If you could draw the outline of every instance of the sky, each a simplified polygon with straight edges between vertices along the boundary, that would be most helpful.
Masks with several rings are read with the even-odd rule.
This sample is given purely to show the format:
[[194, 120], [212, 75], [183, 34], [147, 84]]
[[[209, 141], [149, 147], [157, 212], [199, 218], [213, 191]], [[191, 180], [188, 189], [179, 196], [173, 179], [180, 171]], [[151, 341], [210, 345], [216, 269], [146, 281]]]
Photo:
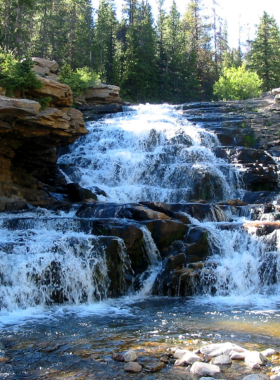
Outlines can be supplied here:
[[[222, 18], [227, 20], [228, 25], [229, 43], [231, 47], [238, 47], [239, 31], [239, 25], [242, 25], [241, 36], [241, 42], [244, 42], [248, 39], [254, 39], [255, 25], [259, 23], [260, 18], [263, 14], [264, 11], [275, 18], [279, 27], [280, 27], [280, 0], [216, 0], [219, 4], [218, 13]], [[189, 1], [189, 0], [176, 0], [178, 9], [182, 14], [185, 10]], [[165, 0], [165, 6], [166, 10], [169, 10], [173, 0]], [[115, 3], [120, 11], [124, 0], [115, 0]], [[205, 6], [211, 9], [212, 0], [204, 0], [203, 2]], [[153, 7], [156, 14], [156, 0], [149, 0], [149, 2]], [[99, 0], [92, 0], [94, 8], [98, 8]]]

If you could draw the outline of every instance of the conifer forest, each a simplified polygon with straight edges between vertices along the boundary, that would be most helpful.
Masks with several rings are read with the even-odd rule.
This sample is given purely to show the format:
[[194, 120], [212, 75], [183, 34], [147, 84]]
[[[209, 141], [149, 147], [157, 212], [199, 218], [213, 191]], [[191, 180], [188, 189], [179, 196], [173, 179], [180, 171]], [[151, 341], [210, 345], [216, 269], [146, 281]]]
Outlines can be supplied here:
[[[192, 0], [186, 3], [186, 11], [180, 15], [175, 0], [167, 12], [164, 6], [164, 0], [157, 0], [157, 12], [155, 16], [148, 0], [125, 0], [121, 16], [117, 16], [117, 8], [114, 0], [101, 0], [98, 9], [94, 9], [90, 0], [0, 0], [0, 44], [2, 51], [13, 51], [19, 59], [30, 56], [36, 56], [57, 61], [61, 67], [67, 65], [73, 70], [88, 68], [97, 74], [101, 82], [121, 86], [121, 98], [133, 102], [164, 102], [177, 103], [196, 100], [210, 100], [229, 96], [224, 83], [235, 75], [237, 69], [239, 77], [247, 73], [257, 75], [257, 79], [247, 75], [244, 81], [250, 80], [258, 84], [259, 91], [267, 91], [280, 85], [280, 37], [279, 28], [274, 18], [265, 12], [259, 21], [254, 39], [247, 42], [247, 46], [230, 47], [228, 43], [227, 24], [219, 15], [219, 5], [217, 0], [212, 0], [212, 5], [206, 10], [202, 0]], [[224, 91], [225, 95], [219, 96]]]

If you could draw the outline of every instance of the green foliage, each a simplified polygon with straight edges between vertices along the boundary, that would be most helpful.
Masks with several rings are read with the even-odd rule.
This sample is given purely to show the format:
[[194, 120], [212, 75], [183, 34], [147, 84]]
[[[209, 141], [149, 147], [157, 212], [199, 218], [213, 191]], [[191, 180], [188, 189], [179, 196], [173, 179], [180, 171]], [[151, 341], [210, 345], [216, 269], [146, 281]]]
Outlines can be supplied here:
[[251, 49], [248, 55], [248, 67], [257, 72], [259, 76], [263, 81], [262, 88], [264, 91], [268, 91], [280, 85], [280, 32], [278, 27], [274, 18], [269, 16], [266, 12], [264, 12], [257, 30], [257, 36], [255, 40], [251, 42]]
[[25, 97], [25, 92], [30, 89], [37, 88], [42, 88], [43, 84], [36, 78], [36, 74], [32, 70], [34, 63], [29, 57], [21, 61], [22, 62], [18, 61], [13, 52], [5, 49], [0, 49], [0, 65], [1, 69], [0, 74], [0, 86], [4, 88], [8, 96], [20, 95], [21, 97]]
[[72, 71], [70, 64], [65, 64], [61, 69], [59, 73], [59, 80], [63, 83], [69, 85], [73, 92], [74, 97], [79, 97], [85, 89], [98, 83], [99, 79], [98, 75], [88, 67], [80, 68]]
[[261, 92], [262, 80], [261, 81], [256, 73], [245, 69], [245, 64], [237, 68], [233, 67], [224, 69], [222, 75], [219, 79], [214, 85], [214, 93], [219, 99], [224, 100], [237, 100], [246, 99], [259, 96]]

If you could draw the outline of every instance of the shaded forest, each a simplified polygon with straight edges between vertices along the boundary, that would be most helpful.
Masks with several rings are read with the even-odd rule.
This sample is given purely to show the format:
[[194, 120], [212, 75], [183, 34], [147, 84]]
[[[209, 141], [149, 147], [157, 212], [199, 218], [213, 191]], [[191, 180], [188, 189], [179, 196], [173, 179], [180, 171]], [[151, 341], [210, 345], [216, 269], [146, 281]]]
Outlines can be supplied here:
[[36, 56], [57, 61], [61, 67], [66, 65], [73, 70], [87, 67], [95, 72], [102, 82], [119, 85], [124, 99], [137, 102], [167, 102], [176, 103], [194, 100], [209, 100], [215, 98], [213, 92], [214, 84], [230, 69], [234, 70], [246, 65], [246, 70], [251, 70], [260, 77], [262, 90], [266, 91], [280, 85], [280, 32], [275, 20], [265, 12], [256, 31], [255, 41], [248, 41], [248, 53], [244, 55], [240, 46], [234, 49], [229, 47], [228, 42], [226, 21], [219, 16], [219, 7], [216, 0], [212, 0], [212, 7], [205, 10], [202, 0], [190, 0], [183, 15], [179, 14], [175, 0], [169, 11], [164, 11], [164, 0], [157, 0], [158, 13], [155, 20], [150, 3], [145, 0], [125, 0], [121, 18], [117, 19], [115, 0], [101, 0], [98, 10], [93, 8], [90, 0], [0, 0], [0, 22], [1, 26], [0, 45], [3, 51], [14, 51], [18, 57]]

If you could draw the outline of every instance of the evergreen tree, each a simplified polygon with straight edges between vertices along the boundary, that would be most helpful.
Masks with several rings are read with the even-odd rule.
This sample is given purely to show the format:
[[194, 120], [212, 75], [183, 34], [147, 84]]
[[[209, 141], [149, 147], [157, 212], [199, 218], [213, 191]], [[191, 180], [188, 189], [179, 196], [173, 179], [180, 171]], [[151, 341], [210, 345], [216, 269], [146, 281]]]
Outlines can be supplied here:
[[199, 83], [199, 91], [201, 99], [206, 99], [211, 97], [212, 93], [212, 88], [215, 78], [214, 74], [215, 70], [214, 66], [213, 51], [211, 45], [211, 39], [210, 32], [211, 26], [205, 18], [201, 15], [202, 7], [202, 0], [191, 0], [188, 6], [187, 11], [184, 16], [184, 21], [186, 33], [188, 33], [188, 37], [190, 41], [191, 47], [194, 52], [194, 56], [196, 60], [196, 77]]
[[156, 98], [157, 88], [157, 72], [156, 49], [156, 33], [154, 28], [151, 7], [147, 2], [142, 1], [141, 3], [134, 3], [133, 24], [129, 19], [129, 26], [125, 38], [125, 49], [123, 55], [124, 64], [123, 65], [122, 80], [121, 84], [124, 92], [131, 100], [140, 101], [154, 100]]
[[251, 49], [248, 55], [248, 68], [257, 72], [263, 83], [263, 90], [268, 91], [280, 85], [280, 34], [279, 29], [274, 18], [269, 16], [266, 12], [264, 12], [257, 30], [257, 36], [255, 40], [251, 42]]
[[115, 78], [114, 67], [115, 67], [114, 62], [116, 59], [116, 46], [117, 42], [116, 37], [118, 25], [118, 21], [117, 21], [113, 2], [106, 0], [102, 0], [99, 7], [97, 14], [97, 18], [95, 32], [95, 61], [94, 66], [100, 76], [101, 80], [106, 83], [110, 83]]

